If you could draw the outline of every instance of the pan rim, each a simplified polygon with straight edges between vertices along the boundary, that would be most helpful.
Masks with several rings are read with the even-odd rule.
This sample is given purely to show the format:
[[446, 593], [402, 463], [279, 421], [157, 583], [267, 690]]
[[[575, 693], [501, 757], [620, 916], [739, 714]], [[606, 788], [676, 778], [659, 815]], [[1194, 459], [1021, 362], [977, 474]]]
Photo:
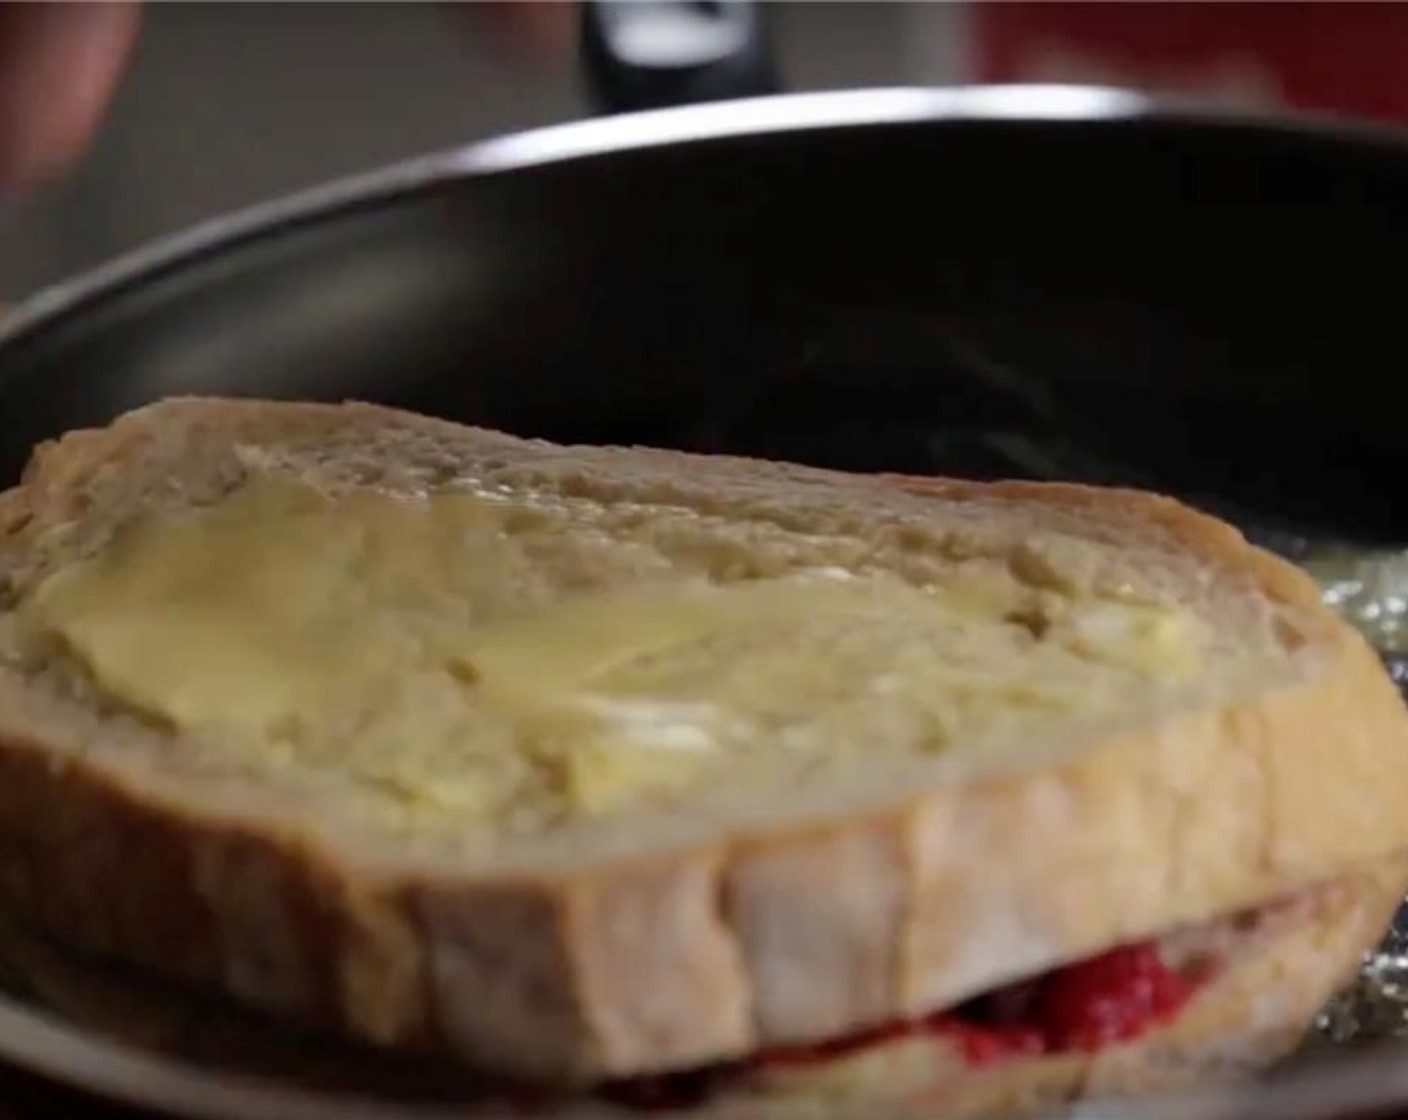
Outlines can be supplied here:
[[1013, 84], [952, 87], [899, 86], [782, 94], [594, 118], [509, 133], [459, 147], [413, 157], [230, 211], [149, 241], [29, 295], [12, 306], [0, 324], [0, 365], [9, 350], [57, 321], [142, 282], [261, 239], [456, 182], [523, 171], [542, 165], [586, 161], [626, 152], [688, 147], [712, 141], [805, 132], [908, 125], [1026, 127], [1048, 124], [1090, 128], [1133, 122], [1176, 128], [1250, 130], [1266, 136], [1296, 136], [1336, 146], [1408, 154], [1408, 128], [1326, 114], [1233, 109], [1192, 98], [1157, 98], [1117, 87], [1065, 84]]

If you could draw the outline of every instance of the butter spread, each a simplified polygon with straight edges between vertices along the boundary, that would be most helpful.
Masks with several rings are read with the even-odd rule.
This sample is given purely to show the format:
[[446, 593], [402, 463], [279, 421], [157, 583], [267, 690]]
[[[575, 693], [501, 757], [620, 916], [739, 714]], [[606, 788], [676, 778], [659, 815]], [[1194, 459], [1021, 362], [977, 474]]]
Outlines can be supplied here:
[[535, 828], [687, 791], [703, 782], [786, 781], [857, 758], [931, 754], [1026, 735], [1057, 719], [1116, 712], [1199, 669], [1206, 649], [1205, 628], [1193, 614], [1156, 603], [1051, 592], [1025, 583], [1000, 562], [956, 563], [927, 585], [831, 563], [826, 548], [767, 576], [723, 581], [705, 565], [669, 561], [648, 510], [603, 531], [599, 503], [452, 490], [411, 498], [363, 490], [333, 496], [293, 482], [259, 481], [202, 510], [147, 517], [130, 525], [93, 556], [51, 574], [23, 599], [16, 618], [29, 641], [78, 661], [100, 691], [207, 749], [269, 774], [294, 767], [375, 791], [409, 818]]

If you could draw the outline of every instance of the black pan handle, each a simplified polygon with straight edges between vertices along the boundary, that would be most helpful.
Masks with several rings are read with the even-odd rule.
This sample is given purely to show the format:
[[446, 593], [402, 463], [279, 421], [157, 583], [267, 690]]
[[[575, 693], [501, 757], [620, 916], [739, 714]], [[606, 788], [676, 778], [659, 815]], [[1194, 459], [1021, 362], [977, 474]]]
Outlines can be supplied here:
[[587, 0], [582, 6], [581, 53], [589, 91], [601, 112], [615, 113], [770, 94], [780, 90], [762, 5], [748, 0]]

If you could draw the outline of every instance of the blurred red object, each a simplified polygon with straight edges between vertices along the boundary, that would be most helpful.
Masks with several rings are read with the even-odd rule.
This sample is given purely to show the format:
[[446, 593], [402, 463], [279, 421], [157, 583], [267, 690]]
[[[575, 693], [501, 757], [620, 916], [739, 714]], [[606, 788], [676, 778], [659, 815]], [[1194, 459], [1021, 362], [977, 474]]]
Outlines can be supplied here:
[[975, 77], [980, 82], [1071, 82], [1132, 87], [1156, 93], [1192, 94], [1225, 103], [1264, 108], [1281, 107], [1408, 123], [1408, 3], [1164, 3], [1135, 1], [1122, 3], [978, 2], [971, 8]]

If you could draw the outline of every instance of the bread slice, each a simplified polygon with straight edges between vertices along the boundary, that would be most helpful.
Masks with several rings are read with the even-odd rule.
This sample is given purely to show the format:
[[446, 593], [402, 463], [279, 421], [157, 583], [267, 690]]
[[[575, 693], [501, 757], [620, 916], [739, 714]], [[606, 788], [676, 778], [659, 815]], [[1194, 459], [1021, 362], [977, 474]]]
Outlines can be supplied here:
[[[679, 1114], [695, 1120], [865, 1120], [878, 1114], [899, 1119], [1043, 1116], [1072, 1102], [1111, 1102], [1150, 1094], [1238, 1087], [1301, 1044], [1314, 1013], [1355, 970], [1363, 946], [1383, 929], [1402, 896], [1406, 859], [1397, 855], [1250, 912], [1165, 937], [1165, 955], [1205, 953], [1219, 961], [1216, 971], [1177, 1017], [1129, 1041], [1091, 1053], [1078, 1051], [973, 1064], [943, 1037], [919, 1034], [809, 1063], [767, 1062], [713, 1079], [702, 1096], [655, 1091], [649, 1115]], [[63, 949], [0, 912], [0, 976], [10, 977], [31, 1000], [85, 1032], [220, 1078], [232, 1075], [277, 1089], [315, 1092], [332, 1117], [354, 1096], [360, 1108], [379, 1100], [450, 1107], [465, 1120], [553, 1115], [561, 1120], [614, 1120], [643, 1113], [617, 1092], [552, 1099], [497, 1087], [468, 1071], [282, 1030], [262, 1016], [166, 986], [137, 970], [95, 962]]]
[[[1408, 728], [1399, 696], [1366, 642], [1328, 613], [1305, 575], [1248, 545], [1232, 528], [1158, 496], [1078, 487], [849, 476], [779, 464], [641, 450], [562, 448], [373, 407], [173, 399], [43, 448], [0, 506], [0, 894], [15, 912], [70, 944], [383, 1046], [436, 1049], [522, 1077], [586, 1081], [691, 1066], [925, 1012], [1114, 945], [1243, 909], [1408, 847]], [[333, 611], [322, 698], [356, 706], [356, 720], [292, 732], [273, 755], [242, 720], [285, 686], [300, 717], [299, 671], [220, 707], [216, 667], [242, 652], [246, 622], [287, 640], [324, 585], [283, 574], [400, 572], [365, 609]], [[585, 657], [643, 633], [652, 639], [607, 676], [658, 701], [662, 684], [747, 718], [681, 744], [676, 723], [633, 724], [628, 767], [651, 772], [623, 793], [578, 780], [583, 757], [622, 764], [621, 743], [538, 735]], [[455, 718], [484, 731], [444, 743], [362, 735], [394, 688], [396, 663], [358, 659], [400, 640], [392, 601], [430, 635], [439, 698], [456, 677]], [[127, 577], [193, 524], [207, 535], [197, 603], [230, 592], [224, 621], [170, 609], [174, 585]], [[110, 647], [141, 656], [103, 656], [103, 605], [143, 603], [171, 638]], [[483, 593], [495, 643], [460, 658], [456, 613]], [[96, 573], [102, 593], [74, 615], [85, 594], [63, 595], [70, 573]], [[429, 504], [460, 499], [468, 512], [440, 533]], [[262, 486], [283, 498], [229, 515]], [[382, 528], [340, 536], [370, 508]], [[517, 775], [485, 801], [481, 778]], [[426, 568], [402, 571], [401, 540]], [[63, 619], [91, 622], [77, 646]], [[827, 649], [825, 673], [797, 678]]]
[[[974, 1064], [955, 1045], [921, 1035], [810, 1068], [804, 1066], [753, 1079], [731, 1093], [734, 1115], [750, 1113], [738, 1103], [747, 1098], [766, 1102], [762, 1118], [874, 1116], [945, 1118], [1046, 1116], [1075, 1101], [1107, 1102], [1242, 1084], [1294, 1051], [1306, 1037], [1308, 1025], [1332, 994], [1351, 977], [1366, 947], [1380, 937], [1403, 896], [1405, 860], [1396, 856], [1260, 909], [1164, 938], [1164, 955], [1209, 947], [1221, 962], [1214, 977], [1177, 1016], [1130, 1041], [1093, 1051], [1073, 1051]], [[717, 1108], [727, 1116], [729, 1095], [719, 1095]]]

